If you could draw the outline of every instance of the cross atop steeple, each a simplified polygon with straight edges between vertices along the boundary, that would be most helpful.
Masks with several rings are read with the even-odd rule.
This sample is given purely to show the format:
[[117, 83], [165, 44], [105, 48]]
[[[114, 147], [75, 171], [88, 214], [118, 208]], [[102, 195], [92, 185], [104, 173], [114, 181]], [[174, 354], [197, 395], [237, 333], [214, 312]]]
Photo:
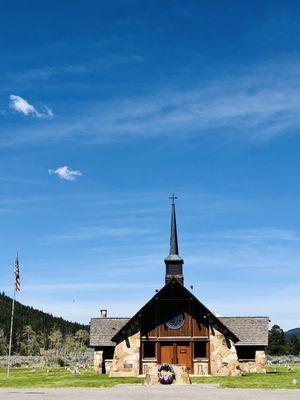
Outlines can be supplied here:
[[175, 205], [175, 200], [176, 200], [179, 198], [175, 196], [173, 192], [172, 196], [169, 197], [170, 200], [172, 200], [172, 205]]
[[168, 198], [172, 200], [171, 223], [170, 241], [170, 245], [169, 256], [165, 259], [166, 269], [166, 283], [175, 276], [178, 279], [183, 283], [183, 277], [182, 266], [184, 262], [182, 258], [179, 255], [178, 244], [177, 229], [176, 218], [175, 201], [177, 198], [174, 194]]

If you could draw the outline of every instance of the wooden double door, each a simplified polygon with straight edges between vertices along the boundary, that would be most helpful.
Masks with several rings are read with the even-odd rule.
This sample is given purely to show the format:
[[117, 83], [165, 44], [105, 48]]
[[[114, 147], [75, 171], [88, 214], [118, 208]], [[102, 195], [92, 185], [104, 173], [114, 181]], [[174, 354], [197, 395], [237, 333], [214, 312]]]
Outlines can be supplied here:
[[191, 342], [160, 342], [160, 355], [161, 355], [160, 359], [162, 363], [174, 364], [187, 367], [188, 371], [192, 371], [192, 359]]

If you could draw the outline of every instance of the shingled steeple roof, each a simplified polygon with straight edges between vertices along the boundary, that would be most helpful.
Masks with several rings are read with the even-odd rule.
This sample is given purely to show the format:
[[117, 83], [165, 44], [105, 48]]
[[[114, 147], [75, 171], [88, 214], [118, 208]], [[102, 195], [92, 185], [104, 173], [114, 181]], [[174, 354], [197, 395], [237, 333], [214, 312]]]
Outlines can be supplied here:
[[178, 241], [177, 228], [176, 220], [175, 199], [178, 199], [173, 194], [170, 198], [172, 201], [171, 208], [172, 206], [171, 215], [171, 222], [170, 243], [170, 247], [169, 254], [164, 261], [166, 265], [166, 273], [165, 282], [167, 283], [173, 278], [177, 278], [182, 284], [184, 279], [183, 276], [183, 270], [182, 266], [184, 261], [179, 255]]

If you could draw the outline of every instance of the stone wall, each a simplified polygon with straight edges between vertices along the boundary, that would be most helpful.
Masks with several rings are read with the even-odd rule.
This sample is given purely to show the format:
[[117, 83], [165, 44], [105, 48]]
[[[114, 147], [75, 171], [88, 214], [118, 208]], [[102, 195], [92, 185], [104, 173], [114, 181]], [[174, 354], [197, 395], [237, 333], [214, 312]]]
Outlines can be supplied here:
[[113, 360], [114, 359], [106, 359], [105, 362], [105, 370], [106, 374], [109, 374], [112, 366]]
[[94, 353], [93, 366], [94, 372], [102, 374], [100, 373], [102, 373], [103, 355], [103, 351], [96, 351], [95, 349]]
[[243, 373], [266, 373], [266, 358], [265, 351], [259, 350], [258, 349], [255, 353], [255, 360], [251, 361], [240, 361], [240, 368]]
[[110, 377], [122, 377], [139, 376], [140, 346], [140, 332], [137, 332], [127, 338], [116, 345], [114, 353], [114, 357], [112, 363], [109, 374]]
[[241, 371], [239, 365], [237, 354], [235, 347], [232, 341], [228, 339], [225, 339], [224, 335], [211, 326], [210, 328], [210, 349], [211, 371], [211, 375], [230, 376], [237, 376], [241, 375]]
[[145, 376], [145, 382], [144, 380], [145, 385], [154, 385], [159, 384], [158, 377], [158, 366], [156, 362], [150, 362], [148, 363], [144, 363], [143, 366], [143, 373]]
[[154, 371], [155, 369], [157, 373], [157, 371], [158, 365], [156, 361], [150, 361], [152, 362], [148, 361], [150, 362], [143, 362], [142, 367], [142, 372], [145, 376], [147, 372], [150, 373], [149, 371]]
[[202, 361], [204, 362], [199, 361], [195, 361], [194, 364], [194, 375], [201, 375], [205, 376], [208, 375], [208, 362]]

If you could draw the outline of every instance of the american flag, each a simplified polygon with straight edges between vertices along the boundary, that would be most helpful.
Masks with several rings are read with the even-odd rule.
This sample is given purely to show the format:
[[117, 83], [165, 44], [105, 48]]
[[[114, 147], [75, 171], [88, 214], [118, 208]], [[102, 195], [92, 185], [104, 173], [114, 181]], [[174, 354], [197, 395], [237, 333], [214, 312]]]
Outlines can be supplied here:
[[19, 267], [18, 254], [17, 254], [15, 262], [15, 266], [14, 270], [15, 276], [15, 291], [20, 292], [21, 287], [20, 286], [20, 280]]

